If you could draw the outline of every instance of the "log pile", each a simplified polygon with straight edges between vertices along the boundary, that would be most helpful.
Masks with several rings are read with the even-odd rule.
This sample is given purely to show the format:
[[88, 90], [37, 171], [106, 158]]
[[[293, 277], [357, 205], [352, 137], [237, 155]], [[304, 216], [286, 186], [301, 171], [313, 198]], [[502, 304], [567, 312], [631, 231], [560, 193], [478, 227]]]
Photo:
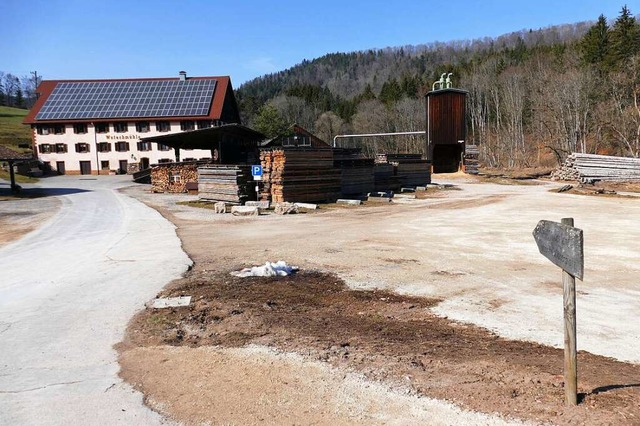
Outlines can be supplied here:
[[249, 199], [253, 198], [255, 185], [251, 173], [250, 166], [246, 165], [206, 165], [198, 168], [198, 181], [199, 199], [210, 201], [222, 201], [236, 204], [240, 204]]
[[561, 167], [552, 173], [551, 177], [555, 180], [577, 180], [583, 183], [592, 183], [596, 181], [640, 181], [640, 158], [606, 156], [602, 155], [574, 153], [569, 156]]
[[477, 175], [479, 172], [479, 149], [477, 145], [466, 145], [465, 148], [464, 161], [464, 165], [465, 173]]
[[263, 169], [263, 180], [261, 196], [261, 200], [275, 202], [311, 202], [334, 201], [339, 197], [341, 186], [340, 177], [341, 171], [333, 166], [333, 151], [329, 149], [299, 148], [291, 149], [279, 149], [265, 150], [261, 152], [260, 158]]
[[198, 178], [197, 165], [193, 163], [167, 163], [153, 166], [151, 170], [151, 183], [153, 192], [158, 192], [181, 193], [187, 192], [186, 186], [187, 182], [198, 182]]
[[342, 196], [365, 194], [375, 190], [374, 171], [375, 160], [363, 156], [360, 149], [349, 149], [341, 148], [339, 149], [334, 149], [334, 167], [341, 170], [341, 192]]

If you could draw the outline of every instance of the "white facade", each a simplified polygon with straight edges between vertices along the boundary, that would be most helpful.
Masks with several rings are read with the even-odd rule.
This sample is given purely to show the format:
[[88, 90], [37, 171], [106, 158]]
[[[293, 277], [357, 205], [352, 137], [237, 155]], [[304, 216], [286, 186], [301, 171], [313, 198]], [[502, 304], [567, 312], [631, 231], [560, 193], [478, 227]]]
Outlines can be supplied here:
[[[65, 174], [110, 174], [126, 172], [130, 164], [139, 164], [142, 168], [161, 162], [176, 161], [174, 148], [166, 147], [166, 150], [161, 150], [161, 145], [149, 142], [141, 143], [139, 139], [143, 138], [181, 132], [186, 123], [187, 129], [196, 128], [196, 121], [186, 122], [150, 121], [126, 121], [117, 121], [106, 123], [82, 123], [52, 124], [40, 123], [33, 126], [34, 148], [40, 160], [50, 167], [52, 171]], [[211, 150], [186, 150], [180, 151], [180, 160], [211, 158]], [[157, 122], [166, 127], [158, 132]]]

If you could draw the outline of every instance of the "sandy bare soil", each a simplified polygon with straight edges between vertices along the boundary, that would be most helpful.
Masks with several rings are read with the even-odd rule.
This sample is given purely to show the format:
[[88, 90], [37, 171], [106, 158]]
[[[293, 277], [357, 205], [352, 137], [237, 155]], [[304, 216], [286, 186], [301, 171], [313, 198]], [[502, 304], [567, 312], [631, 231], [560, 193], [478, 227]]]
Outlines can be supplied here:
[[[272, 354], [266, 375], [236, 394], [233, 387], [196, 385], [199, 376], [223, 380], [229, 367], [194, 365], [192, 352], [215, 344], [206, 355], [242, 368], [247, 345], [259, 345], [302, 356], [301, 364], [321, 362], [331, 364], [331, 377], [352, 373], [364, 375], [363, 383], [380, 383], [391, 388], [387, 397], [393, 399], [406, 389], [412, 397], [446, 399], [463, 408], [465, 417], [483, 412], [492, 417], [468, 417], [460, 422], [477, 425], [504, 421], [496, 416], [565, 424], [640, 424], [640, 326], [632, 319], [640, 307], [637, 258], [640, 254], [640, 232], [634, 224], [640, 210], [636, 200], [549, 193], [552, 186], [482, 184], [464, 177], [455, 181], [461, 191], [441, 191], [417, 200], [405, 200], [402, 204], [356, 208], [331, 208], [310, 214], [238, 218], [174, 204], [185, 197], [146, 194], [141, 186], [127, 191], [154, 206], [176, 224], [184, 247], [195, 262], [195, 269], [184, 279], [173, 283], [164, 294], [188, 294], [197, 298], [193, 306], [165, 312], [146, 310], [134, 319], [121, 350], [122, 376], [144, 392], [152, 406], [171, 417], [192, 424], [208, 419], [216, 423], [240, 424], [265, 422], [292, 424], [304, 422], [305, 411], [290, 410], [291, 418], [278, 418], [271, 403], [243, 418], [247, 410], [217, 417], [221, 399], [242, 403], [262, 395], [261, 386], [279, 381], [282, 358]], [[560, 272], [538, 253], [530, 233], [539, 219], [557, 220], [571, 216], [585, 232], [585, 283], [578, 283], [579, 389], [583, 403], [571, 409], [563, 406], [562, 369], [562, 312]], [[288, 280], [251, 279], [245, 282], [227, 275], [229, 271], [280, 259], [301, 266], [303, 273]], [[344, 423], [372, 420], [332, 408], [328, 409]], [[291, 385], [305, 395], [307, 369], [300, 367], [302, 385]], [[175, 402], [188, 394], [194, 410]], [[163, 361], [176, 363], [169, 377]], [[380, 416], [396, 417], [392, 409]], [[328, 413], [314, 411], [317, 420]], [[174, 386], [178, 376], [186, 385]], [[406, 417], [397, 424], [412, 424]], [[327, 395], [314, 394], [323, 402]]]
[[45, 197], [29, 199], [25, 198], [21, 198], [3, 197], [0, 201], [0, 246], [7, 244], [18, 239], [24, 235], [36, 229], [55, 214], [60, 209], [60, 201], [54, 197]]

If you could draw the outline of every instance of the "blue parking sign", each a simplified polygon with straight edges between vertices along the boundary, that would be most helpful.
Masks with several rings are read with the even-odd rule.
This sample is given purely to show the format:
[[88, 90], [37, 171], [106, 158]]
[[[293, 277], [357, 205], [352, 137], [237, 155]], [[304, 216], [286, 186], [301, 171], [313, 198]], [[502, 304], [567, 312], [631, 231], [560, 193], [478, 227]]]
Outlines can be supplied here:
[[251, 172], [253, 177], [261, 177], [263, 173], [262, 166], [260, 165], [252, 165], [251, 168]]

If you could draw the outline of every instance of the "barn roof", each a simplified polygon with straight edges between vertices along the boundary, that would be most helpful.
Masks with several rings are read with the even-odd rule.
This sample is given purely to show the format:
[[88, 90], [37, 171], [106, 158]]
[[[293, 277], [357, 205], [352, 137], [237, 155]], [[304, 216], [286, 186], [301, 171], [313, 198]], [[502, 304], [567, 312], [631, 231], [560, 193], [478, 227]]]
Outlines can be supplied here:
[[29, 160], [33, 158], [33, 156], [31, 153], [25, 154], [19, 153], [3, 145], [0, 145], [0, 161], [13, 161], [11, 162]]

